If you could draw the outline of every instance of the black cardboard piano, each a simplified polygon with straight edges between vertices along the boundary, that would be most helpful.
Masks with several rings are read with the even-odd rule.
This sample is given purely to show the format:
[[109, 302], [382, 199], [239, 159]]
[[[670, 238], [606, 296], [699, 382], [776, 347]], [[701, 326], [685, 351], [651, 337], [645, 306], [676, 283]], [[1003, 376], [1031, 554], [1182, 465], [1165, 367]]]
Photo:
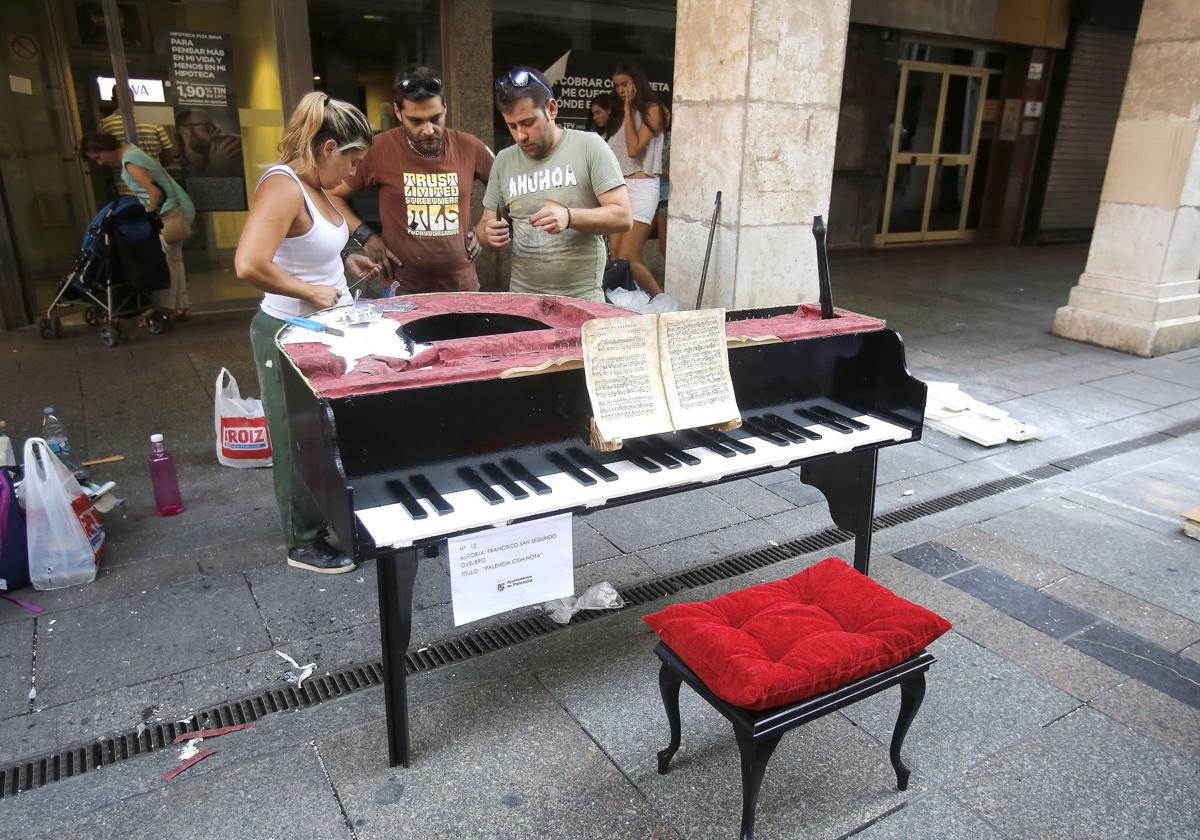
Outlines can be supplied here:
[[854, 567], [868, 572], [878, 449], [921, 438], [926, 386], [906, 373], [901, 338], [878, 320], [844, 311], [805, 306], [727, 312], [726, 323], [731, 377], [743, 423], [739, 429], [724, 432], [696, 429], [634, 439], [612, 453], [589, 447], [589, 409], [578, 326], [593, 317], [633, 316], [628, 310], [566, 298], [501, 294], [433, 294], [406, 297], [417, 307], [409, 312], [386, 312], [416, 353], [410, 360], [368, 355], [351, 369], [323, 343], [281, 344], [291, 364], [282, 371], [296, 458], [305, 481], [342, 545], [358, 560], [377, 559], [390, 764], [408, 764], [405, 656], [410, 638], [412, 588], [420, 556], [449, 537], [532, 518], [628, 503], [784, 468], [800, 468], [802, 480], [824, 492], [835, 524], [855, 534]]

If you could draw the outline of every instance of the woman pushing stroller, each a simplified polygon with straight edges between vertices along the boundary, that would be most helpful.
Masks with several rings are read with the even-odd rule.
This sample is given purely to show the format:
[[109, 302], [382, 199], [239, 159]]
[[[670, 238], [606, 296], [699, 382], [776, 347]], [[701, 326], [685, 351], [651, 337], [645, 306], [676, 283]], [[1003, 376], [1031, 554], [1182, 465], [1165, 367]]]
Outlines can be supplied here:
[[96, 133], [84, 137], [80, 142], [79, 153], [92, 163], [108, 167], [119, 166], [122, 180], [149, 212], [157, 214], [162, 224], [160, 236], [170, 275], [170, 288], [155, 293], [156, 307], [170, 312], [174, 320], [187, 320], [190, 310], [182, 251], [182, 243], [192, 235], [195, 210], [192, 200], [183, 189], [163, 168], [159, 161], [134, 145], [122, 142], [109, 133]]

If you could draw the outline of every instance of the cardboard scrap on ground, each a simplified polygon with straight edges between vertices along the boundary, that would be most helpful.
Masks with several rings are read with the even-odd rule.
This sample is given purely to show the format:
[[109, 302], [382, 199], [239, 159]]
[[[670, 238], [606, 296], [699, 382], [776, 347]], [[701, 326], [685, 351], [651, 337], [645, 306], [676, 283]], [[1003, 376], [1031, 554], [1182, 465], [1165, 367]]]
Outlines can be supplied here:
[[1006, 411], [975, 399], [960, 390], [956, 383], [942, 382], [928, 382], [928, 394], [925, 415], [925, 421], [927, 425], [950, 436], [963, 438], [984, 446], [995, 446], [1008, 440], [1025, 441], [1037, 436], [1038, 428], [1012, 418]]
[[1200, 540], [1200, 507], [1196, 507], [1185, 511], [1180, 515], [1183, 517], [1183, 529], [1185, 534], [1195, 539]]

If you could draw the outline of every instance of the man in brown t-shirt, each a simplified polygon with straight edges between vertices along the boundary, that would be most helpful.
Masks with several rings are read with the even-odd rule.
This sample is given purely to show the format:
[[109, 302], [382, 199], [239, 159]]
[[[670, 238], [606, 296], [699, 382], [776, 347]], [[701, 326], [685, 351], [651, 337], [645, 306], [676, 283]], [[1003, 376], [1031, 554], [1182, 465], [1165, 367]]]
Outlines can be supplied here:
[[[446, 110], [441, 79], [431, 68], [419, 67], [402, 74], [395, 83], [393, 108], [400, 125], [375, 137], [372, 148], [358, 166], [354, 177], [330, 193], [351, 228], [351, 233], [371, 259], [386, 266], [392, 278], [399, 281], [401, 293], [478, 290], [479, 284], [473, 261], [479, 252], [471, 225], [471, 194], [475, 178], [486, 185], [495, 157], [488, 147], [474, 136], [445, 127]], [[383, 229], [381, 237], [355, 215], [345, 198], [360, 190], [376, 190]]]

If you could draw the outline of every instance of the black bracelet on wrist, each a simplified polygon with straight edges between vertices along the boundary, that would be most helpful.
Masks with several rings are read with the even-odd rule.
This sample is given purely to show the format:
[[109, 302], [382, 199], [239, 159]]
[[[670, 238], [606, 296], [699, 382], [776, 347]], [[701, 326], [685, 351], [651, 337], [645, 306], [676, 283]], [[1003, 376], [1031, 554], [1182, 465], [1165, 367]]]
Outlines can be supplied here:
[[567, 217], [566, 229], [570, 229], [572, 224], [571, 211], [569, 207], [565, 207], [567, 213]]
[[363, 222], [356, 227], [350, 236], [361, 245], [365, 245], [366, 241], [373, 235], [375, 235], [375, 231], [367, 223]]

